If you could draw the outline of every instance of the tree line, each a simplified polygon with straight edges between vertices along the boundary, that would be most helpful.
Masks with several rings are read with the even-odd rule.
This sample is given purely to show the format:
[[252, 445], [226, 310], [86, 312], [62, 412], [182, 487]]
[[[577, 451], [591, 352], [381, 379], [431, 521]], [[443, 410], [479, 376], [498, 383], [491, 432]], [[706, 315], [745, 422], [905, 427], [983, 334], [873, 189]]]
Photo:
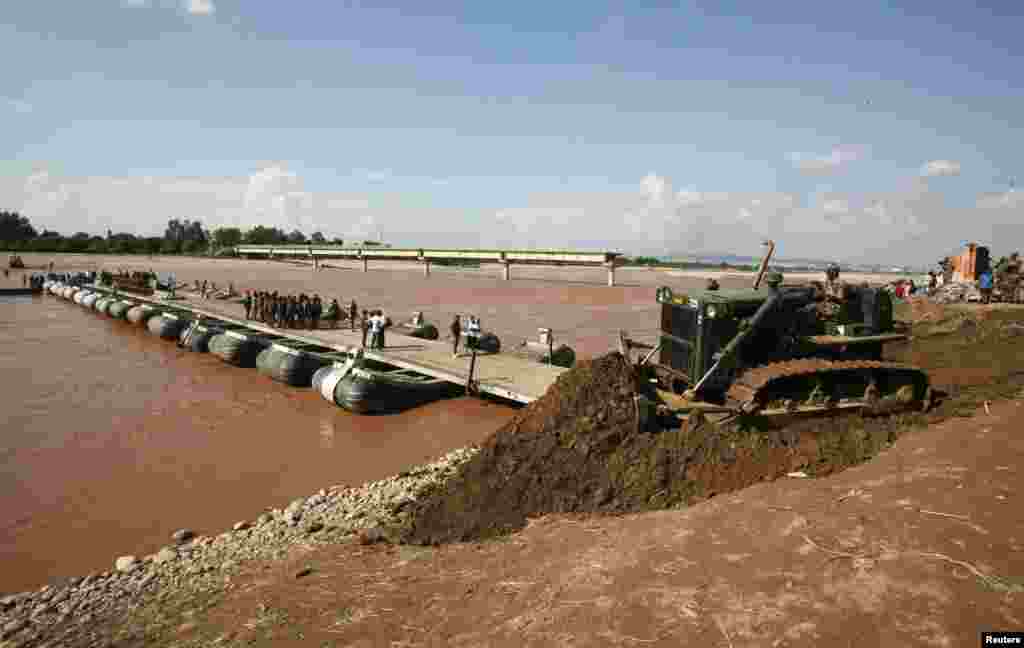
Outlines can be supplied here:
[[[297, 229], [289, 233], [279, 228], [259, 225], [247, 230], [234, 227], [221, 227], [208, 231], [199, 220], [170, 219], [162, 236], [145, 237], [123, 232], [115, 233], [108, 229], [105, 237], [81, 231], [68, 236], [45, 228], [41, 233], [32, 225], [28, 218], [12, 211], [0, 211], [0, 248], [11, 251], [82, 253], [139, 254], [182, 254], [199, 255], [223, 253], [240, 244], [327, 244], [342, 245], [344, 240], [336, 238], [329, 240], [320, 232], [315, 232], [308, 237]], [[377, 242], [364, 241], [364, 245], [377, 245]]]

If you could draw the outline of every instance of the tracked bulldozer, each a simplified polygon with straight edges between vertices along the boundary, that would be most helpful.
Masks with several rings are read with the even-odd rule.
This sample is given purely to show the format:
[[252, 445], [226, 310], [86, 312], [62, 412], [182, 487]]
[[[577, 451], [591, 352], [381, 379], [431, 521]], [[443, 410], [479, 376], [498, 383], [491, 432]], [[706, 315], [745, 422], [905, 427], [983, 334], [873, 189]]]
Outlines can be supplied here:
[[659, 413], [684, 417], [718, 413], [728, 420], [738, 416], [783, 417], [854, 409], [871, 415], [911, 409], [927, 410], [934, 401], [927, 373], [916, 367], [882, 360], [883, 345], [909, 338], [895, 329], [892, 300], [883, 288], [849, 286], [840, 316], [822, 320], [816, 308], [823, 298], [821, 286], [761, 285], [775, 244], [767, 242], [770, 247], [752, 288], [687, 291], [679, 294], [668, 287], [659, 287], [656, 294], [662, 310], [659, 342], [650, 351], [642, 361], [648, 381], [655, 382]]

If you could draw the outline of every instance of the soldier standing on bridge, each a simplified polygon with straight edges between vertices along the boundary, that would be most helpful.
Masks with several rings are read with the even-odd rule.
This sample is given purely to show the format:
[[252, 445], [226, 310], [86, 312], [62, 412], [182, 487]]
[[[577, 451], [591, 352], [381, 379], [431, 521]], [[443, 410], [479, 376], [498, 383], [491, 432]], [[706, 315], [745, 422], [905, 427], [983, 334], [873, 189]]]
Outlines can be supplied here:
[[453, 338], [453, 358], [458, 358], [458, 349], [461, 333], [461, 323], [459, 315], [456, 314], [450, 326], [450, 331]]

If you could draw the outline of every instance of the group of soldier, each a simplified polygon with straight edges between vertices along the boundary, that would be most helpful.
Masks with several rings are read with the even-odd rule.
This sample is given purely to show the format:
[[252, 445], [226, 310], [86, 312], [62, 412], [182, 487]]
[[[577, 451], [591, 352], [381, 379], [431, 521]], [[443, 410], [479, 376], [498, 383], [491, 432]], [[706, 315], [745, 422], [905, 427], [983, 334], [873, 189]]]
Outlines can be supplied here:
[[360, 312], [354, 299], [344, 308], [335, 297], [326, 307], [319, 295], [281, 295], [276, 292], [256, 291], [246, 291], [241, 302], [245, 310], [245, 317], [277, 328], [314, 330], [322, 328], [338, 329], [342, 321], [347, 320], [351, 331], [355, 331], [358, 321], [362, 334], [362, 346], [381, 350], [385, 345], [385, 331], [392, 326], [392, 321], [379, 309], [370, 311], [365, 309]]
[[[814, 303], [808, 308], [808, 312], [812, 312], [818, 318], [822, 320], [834, 320], [842, 316], [844, 306], [850, 297], [850, 288], [848, 284], [840, 279], [840, 268], [838, 264], [830, 264], [826, 270], [826, 280], [822, 283], [815, 282], [816, 293]], [[783, 281], [783, 274], [777, 271], [769, 271], [764, 276], [765, 283], [771, 291], [777, 291], [781, 288]], [[721, 289], [717, 279], [709, 278], [706, 284], [706, 290], [715, 291]]]
[[[327, 328], [337, 328], [345, 315], [337, 299], [333, 299], [331, 303], [325, 307], [320, 295], [281, 295], [276, 292], [258, 291], [246, 291], [242, 304], [245, 309], [246, 319], [252, 319], [275, 327], [296, 329], [305, 328], [312, 330], [321, 328], [321, 321], [327, 321]], [[354, 323], [357, 306], [353, 299], [349, 310], [350, 318]]]

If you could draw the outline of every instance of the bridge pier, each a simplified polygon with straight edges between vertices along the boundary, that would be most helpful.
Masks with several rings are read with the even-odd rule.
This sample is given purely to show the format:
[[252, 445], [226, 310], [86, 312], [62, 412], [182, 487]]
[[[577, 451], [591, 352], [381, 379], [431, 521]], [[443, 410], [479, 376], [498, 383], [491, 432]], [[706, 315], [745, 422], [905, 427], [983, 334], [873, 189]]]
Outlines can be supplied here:
[[603, 264], [607, 267], [607, 284], [610, 288], [615, 286], [615, 269], [617, 264], [614, 261]]
[[502, 263], [503, 267], [503, 280], [507, 281], [511, 280], [511, 271], [510, 273], [511, 266], [511, 262], [506, 261]]
[[362, 271], [367, 273], [368, 269], [368, 257], [363, 256], [362, 259]]
[[424, 265], [424, 274], [425, 278], [430, 276], [430, 260], [428, 259], [423, 259]]

